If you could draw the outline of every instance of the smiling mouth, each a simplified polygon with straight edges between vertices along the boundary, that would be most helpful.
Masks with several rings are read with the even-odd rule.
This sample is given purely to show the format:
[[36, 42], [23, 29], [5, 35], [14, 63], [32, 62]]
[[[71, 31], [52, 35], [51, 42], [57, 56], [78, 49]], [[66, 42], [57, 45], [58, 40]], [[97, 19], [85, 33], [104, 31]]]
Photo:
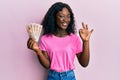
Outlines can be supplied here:
[[63, 26], [67, 27], [68, 24], [66, 23], [62, 23], [62, 27]]

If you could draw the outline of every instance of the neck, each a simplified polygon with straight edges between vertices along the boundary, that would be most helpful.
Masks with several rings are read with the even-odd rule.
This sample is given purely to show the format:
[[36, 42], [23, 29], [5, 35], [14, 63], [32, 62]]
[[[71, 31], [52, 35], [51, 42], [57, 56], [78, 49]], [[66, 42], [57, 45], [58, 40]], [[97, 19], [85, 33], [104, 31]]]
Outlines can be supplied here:
[[56, 34], [55, 32], [55, 36], [62, 37], [67, 36], [69, 34], [65, 31], [67, 30], [57, 29]]

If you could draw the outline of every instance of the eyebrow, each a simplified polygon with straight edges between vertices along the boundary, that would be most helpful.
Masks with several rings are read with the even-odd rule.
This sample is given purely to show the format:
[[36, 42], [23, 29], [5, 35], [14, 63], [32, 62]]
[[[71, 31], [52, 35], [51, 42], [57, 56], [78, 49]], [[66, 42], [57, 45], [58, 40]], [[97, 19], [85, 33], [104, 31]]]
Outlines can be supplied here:
[[[61, 15], [61, 14], [65, 15], [64, 14], [60, 12], [59, 14]], [[71, 13], [67, 14], [67, 15], [71, 15], [69, 14]]]

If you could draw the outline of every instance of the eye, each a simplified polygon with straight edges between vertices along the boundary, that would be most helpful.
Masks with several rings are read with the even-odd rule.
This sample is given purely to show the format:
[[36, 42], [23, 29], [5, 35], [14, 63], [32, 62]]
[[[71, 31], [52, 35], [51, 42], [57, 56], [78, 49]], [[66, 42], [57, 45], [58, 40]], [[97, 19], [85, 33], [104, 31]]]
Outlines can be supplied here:
[[70, 18], [70, 15], [68, 15], [67, 18]]
[[60, 18], [64, 18], [66, 16], [63, 15], [59, 15]]

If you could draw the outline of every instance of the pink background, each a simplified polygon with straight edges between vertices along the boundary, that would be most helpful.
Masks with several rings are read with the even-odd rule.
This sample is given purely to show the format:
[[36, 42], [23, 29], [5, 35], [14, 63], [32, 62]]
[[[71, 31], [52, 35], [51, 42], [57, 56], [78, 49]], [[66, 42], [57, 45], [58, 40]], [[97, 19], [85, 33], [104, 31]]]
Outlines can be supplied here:
[[0, 3], [0, 80], [45, 80], [47, 76], [47, 70], [45, 69], [40, 65], [36, 55], [31, 50], [27, 49], [26, 43], [28, 38], [28, 36], [26, 30], [26, 25], [32, 22], [39, 23], [40, 23], [43, 17], [51, 5], [56, 2], [59, 1], [67, 2], [71, 7], [72, 8], [75, 15], [76, 23], [78, 29], [81, 28], [81, 22], [84, 21], [84, 22], [89, 24], [89, 28], [92, 29], [93, 27], [94, 31], [92, 35], [90, 41], [91, 53], [91, 57], [89, 66], [86, 68], [81, 67], [75, 59], [75, 62], [76, 68], [75, 72], [77, 80], [120, 80], [120, 30], [120, 1], [118, 0], [66, 0], [36, 0], [1, 0]]

